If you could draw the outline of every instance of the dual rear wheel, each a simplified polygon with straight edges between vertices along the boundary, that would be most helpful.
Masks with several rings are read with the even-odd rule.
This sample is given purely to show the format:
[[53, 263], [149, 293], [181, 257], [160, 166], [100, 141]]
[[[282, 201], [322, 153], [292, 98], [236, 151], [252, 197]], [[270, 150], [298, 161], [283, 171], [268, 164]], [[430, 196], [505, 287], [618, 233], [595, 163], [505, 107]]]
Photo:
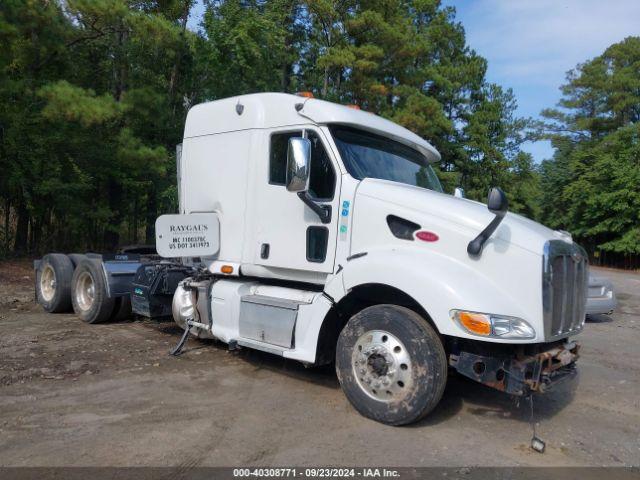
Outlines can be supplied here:
[[36, 296], [37, 300], [47, 312], [53, 313], [66, 312], [71, 309], [71, 284], [74, 267], [70, 259], [65, 254], [48, 254], [43, 259], [40, 266], [36, 272]]
[[38, 301], [46, 311], [52, 313], [67, 312], [72, 309], [80, 318], [88, 323], [99, 323], [111, 320], [120, 321], [131, 314], [131, 304], [128, 296], [112, 298], [108, 296], [100, 261], [80, 254], [65, 255], [61, 254], [49, 254], [44, 257], [40, 266], [36, 273], [36, 295]]
[[107, 321], [113, 316], [116, 305], [116, 299], [107, 295], [107, 290], [99, 261], [87, 258], [79, 262], [75, 270], [72, 281], [72, 303], [74, 312], [83, 320], [89, 323], [99, 323]]

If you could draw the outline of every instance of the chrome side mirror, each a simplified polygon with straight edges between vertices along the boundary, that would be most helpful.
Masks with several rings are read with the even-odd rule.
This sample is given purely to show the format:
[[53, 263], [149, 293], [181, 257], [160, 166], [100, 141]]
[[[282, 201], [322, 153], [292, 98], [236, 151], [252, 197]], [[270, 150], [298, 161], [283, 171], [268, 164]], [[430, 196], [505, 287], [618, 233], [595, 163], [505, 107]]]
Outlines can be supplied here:
[[454, 197], [461, 198], [465, 198], [465, 194], [464, 189], [460, 187], [456, 187], [454, 190]]
[[306, 192], [309, 187], [310, 161], [311, 159], [311, 143], [309, 139], [300, 137], [294, 137], [289, 139], [287, 154], [286, 183], [287, 190], [291, 192]]

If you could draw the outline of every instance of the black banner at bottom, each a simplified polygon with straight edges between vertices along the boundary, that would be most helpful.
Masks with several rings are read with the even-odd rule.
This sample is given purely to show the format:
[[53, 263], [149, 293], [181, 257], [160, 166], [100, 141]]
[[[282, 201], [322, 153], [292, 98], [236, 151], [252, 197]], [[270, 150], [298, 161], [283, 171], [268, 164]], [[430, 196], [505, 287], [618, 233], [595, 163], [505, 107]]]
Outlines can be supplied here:
[[545, 479], [562, 480], [578, 479], [583, 480], [640, 480], [640, 467], [634, 467], [446, 467], [423, 467], [419, 468], [401, 467], [51, 467], [0, 467], [0, 480], [126, 480], [131, 479], [154, 480], [159, 479], [184, 480], [227, 479], [233, 480], [248, 479], [376, 479], [403, 480], [419, 479], [464, 480], [489, 479], [496, 480], [508, 479], [519, 480], [541, 480]]

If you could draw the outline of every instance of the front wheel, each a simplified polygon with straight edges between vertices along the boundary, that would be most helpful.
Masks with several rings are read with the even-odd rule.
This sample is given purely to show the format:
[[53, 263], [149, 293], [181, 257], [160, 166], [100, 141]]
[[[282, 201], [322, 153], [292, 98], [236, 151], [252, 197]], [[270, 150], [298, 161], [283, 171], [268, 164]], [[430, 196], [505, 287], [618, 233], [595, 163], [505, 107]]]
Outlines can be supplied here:
[[418, 421], [426, 415], [437, 405], [443, 394], [447, 377], [447, 361], [443, 345], [437, 333], [420, 315], [409, 309], [394, 305], [376, 305], [363, 310], [351, 318], [339, 336], [336, 355], [336, 369], [338, 378], [345, 394], [354, 407], [364, 416], [389, 425], [403, 425]]

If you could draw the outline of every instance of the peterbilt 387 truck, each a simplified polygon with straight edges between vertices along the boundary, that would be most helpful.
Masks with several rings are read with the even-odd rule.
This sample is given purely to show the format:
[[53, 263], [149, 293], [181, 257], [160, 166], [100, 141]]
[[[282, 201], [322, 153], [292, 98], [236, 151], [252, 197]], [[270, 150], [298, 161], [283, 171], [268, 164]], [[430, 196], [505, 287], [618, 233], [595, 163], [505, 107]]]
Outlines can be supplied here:
[[38, 299], [48, 311], [73, 310], [91, 324], [127, 314], [132, 303], [134, 313], [151, 317], [170, 315], [186, 331], [176, 350], [191, 336], [219, 339], [231, 348], [257, 349], [310, 365], [334, 363], [338, 378], [349, 401], [363, 415], [390, 425], [410, 424], [428, 414], [440, 400], [451, 370], [514, 396], [545, 391], [574, 372], [579, 347], [571, 338], [584, 328], [588, 256], [566, 232], [555, 231], [508, 211], [506, 197], [498, 187], [491, 190], [486, 205], [445, 193], [432, 167], [441, 157], [433, 146], [407, 129], [370, 113], [305, 96], [268, 93], [241, 96], [197, 105], [188, 112], [178, 163], [179, 214], [161, 216], [156, 223], [156, 246], [161, 259], [125, 252], [112, 256], [51, 254], [36, 262]]

